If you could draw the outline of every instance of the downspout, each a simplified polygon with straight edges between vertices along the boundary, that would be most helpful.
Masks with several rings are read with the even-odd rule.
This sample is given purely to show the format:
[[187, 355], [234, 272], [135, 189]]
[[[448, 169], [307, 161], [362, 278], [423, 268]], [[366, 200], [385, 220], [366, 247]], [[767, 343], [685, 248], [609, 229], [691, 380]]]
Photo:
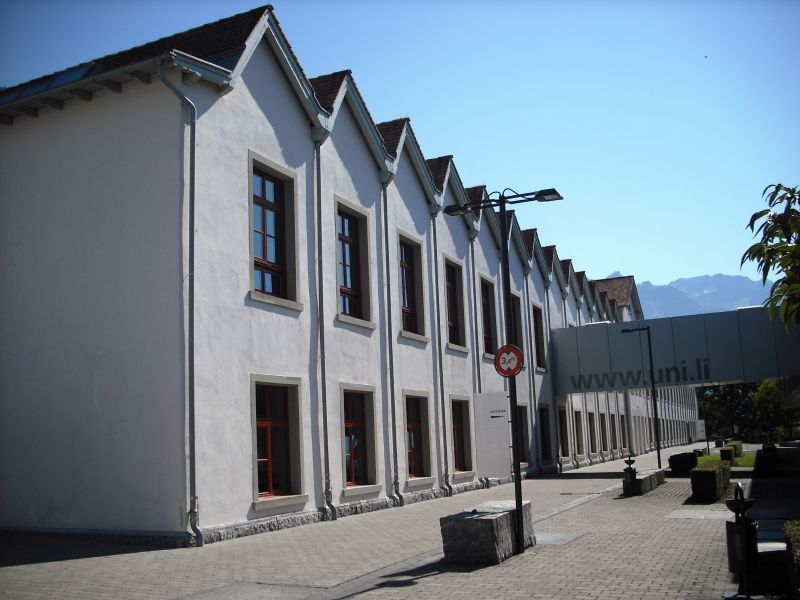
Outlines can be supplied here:
[[396, 395], [394, 372], [394, 344], [392, 306], [391, 269], [389, 253], [388, 196], [388, 185], [392, 177], [390, 173], [386, 180], [381, 182], [383, 221], [383, 234], [384, 240], [383, 249], [385, 260], [385, 276], [386, 286], [385, 299], [387, 315], [386, 320], [386, 335], [388, 355], [388, 368], [390, 395], [392, 435], [393, 453], [393, 462], [392, 466], [393, 472], [393, 500], [397, 506], [404, 506], [404, 499], [400, 489], [398, 461], [399, 462], [397, 432]]
[[199, 503], [197, 495], [196, 474], [195, 380], [194, 333], [194, 248], [195, 216], [195, 174], [197, 109], [193, 102], [169, 81], [164, 75], [163, 58], [156, 61], [157, 74], [162, 83], [175, 95], [188, 110], [188, 121], [190, 129], [188, 221], [188, 302], [187, 346], [188, 388], [187, 392], [189, 441], [189, 490], [190, 508], [188, 513], [190, 526], [195, 536], [195, 544], [199, 547], [204, 546], [203, 536], [199, 526]]
[[316, 260], [317, 286], [318, 333], [320, 352], [319, 358], [321, 383], [319, 387], [322, 407], [324, 490], [324, 498], [331, 520], [337, 520], [337, 510], [332, 501], [332, 491], [330, 473], [330, 460], [328, 426], [327, 385], [324, 303], [323, 247], [321, 172], [321, 145], [328, 132], [324, 132], [319, 138], [314, 140], [314, 148], [315, 172], [317, 253]]
[[548, 365], [548, 375], [550, 379], [551, 393], [555, 410], [556, 454], [557, 458], [556, 463], [559, 469], [562, 473], [563, 471], [561, 429], [561, 423], [559, 405], [556, 395], [552, 377], [552, 352], [550, 347], [551, 333], [551, 314], [550, 306], [551, 294], [550, 290], [552, 282], [551, 276], [544, 278], [545, 298], [544, 304], [546, 323], [546, 331], [547, 335], [545, 343], [548, 350], [547, 353], [546, 365]]
[[446, 405], [444, 389], [443, 362], [440, 302], [439, 263], [438, 241], [436, 220], [440, 207], [436, 203], [431, 212], [431, 225], [433, 234], [435, 293], [435, 302], [437, 337], [437, 359], [439, 375], [439, 388], [441, 407], [442, 433], [444, 471], [443, 476], [443, 484], [446, 495], [452, 496], [453, 488], [450, 482], [446, 416]]
[[532, 268], [524, 277], [525, 315], [527, 318], [527, 343], [529, 387], [531, 391], [532, 405], [529, 417], [530, 425], [530, 430], [533, 434], [534, 448], [532, 449], [535, 453], [537, 466], [540, 472], [542, 467], [540, 447], [539, 438], [539, 434], [536, 427], [536, 423], [538, 419], [538, 403], [535, 384], [535, 367], [533, 353], [533, 345], [534, 343], [529, 309], [530, 305], [529, 280], [529, 275], [533, 272]]
[[473, 313], [475, 317], [471, 327], [473, 334], [474, 361], [477, 380], [477, 393], [482, 393], [481, 355], [478, 334], [478, 316], [480, 313], [477, 303], [477, 293], [474, 243], [477, 236], [477, 231], [471, 229], [470, 234], [470, 249], [472, 301]]

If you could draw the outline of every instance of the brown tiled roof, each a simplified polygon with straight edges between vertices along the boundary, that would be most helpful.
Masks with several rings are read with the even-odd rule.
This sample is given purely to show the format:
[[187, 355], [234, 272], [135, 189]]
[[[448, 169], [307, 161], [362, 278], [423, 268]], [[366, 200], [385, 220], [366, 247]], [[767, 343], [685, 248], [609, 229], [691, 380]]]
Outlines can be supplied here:
[[[475, 186], [465, 189], [468, 199], [470, 204], [478, 203], [482, 202], [486, 194], [486, 185], [478, 185], [480, 186]], [[476, 218], [480, 216], [481, 209], [477, 208], [473, 208], [472, 211], [473, 214]]]
[[480, 202], [483, 198], [485, 194], [486, 190], [486, 186], [480, 185], [464, 189], [465, 190], [470, 203], [476, 203]]
[[599, 291], [607, 293], [609, 299], [614, 301], [617, 306], [627, 306], [629, 305], [634, 285], [634, 278], [631, 276], [624, 276], [598, 280], [593, 281]]
[[325, 75], [316, 77], [309, 80], [315, 95], [322, 108], [326, 110], [329, 114], [333, 112], [334, 103], [344, 81], [347, 76], [352, 74], [350, 70], [344, 70]]
[[550, 246], [546, 246], [542, 248], [547, 262], [548, 268], [553, 269], [554, 257], [556, 246], [551, 244]]
[[434, 184], [438, 191], [442, 192], [444, 188], [448, 167], [452, 159], [452, 155], [444, 156], [426, 160], [427, 165], [432, 177]]
[[529, 229], [522, 230], [522, 236], [527, 250], [529, 255], [533, 257], [534, 249], [534, 244], [537, 230], [535, 228]]
[[585, 271], [578, 271], [580, 272], [576, 272], [576, 277], [582, 289], [586, 284], [588, 281]]
[[570, 259], [564, 259], [560, 261], [562, 271], [568, 278], [572, 260]]
[[97, 59], [5, 89], [0, 92], [0, 105], [48, 89], [53, 89], [72, 82], [96, 76], [133, 64], [141, 62], [172, 50], [177, 50], [231, 70], [240, 58], [246, 42], [254, 27], [266, 12], [272, 10], [270, 4], [226, 18], [142, 45]]
[[385, 149], [389, 155], [395, 158], [397, 157], [398, 148], [401, 136], [404, 129], [409, 120], [407, 117], [377, 124], [377, 128], [383, 140]]

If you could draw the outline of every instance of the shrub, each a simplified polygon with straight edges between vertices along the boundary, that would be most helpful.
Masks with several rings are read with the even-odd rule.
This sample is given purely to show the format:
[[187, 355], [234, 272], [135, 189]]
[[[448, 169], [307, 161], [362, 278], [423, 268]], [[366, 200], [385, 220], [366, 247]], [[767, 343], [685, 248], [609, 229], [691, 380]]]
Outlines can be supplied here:
[[730, 463], [723, 461], [712, 461], [691, 469], [690, 473], [692, 493], [693, 497], [698, 500], [715, 501], [726, 492], [730, 481]]
[[728, 446], [733, 447], [735, 453], [735, 457], [742, 456], [742, 452], [743, 450], [742, 445], [742, 441], [736, 440], [732, 440], [728, 442]]
[[693, 451], [688, 453], [680, 453], [671, 455], [668, 460], [670, 469], [673, 475], [679, 475], [683, 476], [688, 475], [691, 469], [697, 466], [698, 463], [697, 456]]
[[800, 520], [794, 520], [792, 521], [786, 521], [784, 525], [784, 532], [790, 543], [793, 557], [796, 567], [800, 567]]
[[720, 450], [720, 460], [725, 461], [732, 463], [734, 459], [735, 455], [735, 451], [733, 447], [725, 445]]

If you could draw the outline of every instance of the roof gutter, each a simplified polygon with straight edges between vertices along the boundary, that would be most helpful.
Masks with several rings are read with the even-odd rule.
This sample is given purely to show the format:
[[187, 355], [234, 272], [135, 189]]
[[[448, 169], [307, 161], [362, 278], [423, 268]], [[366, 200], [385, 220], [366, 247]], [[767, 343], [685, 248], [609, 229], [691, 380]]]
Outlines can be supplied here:
[[195, 410], [194, 309], [194, 280], [195, 182], [197, 108], [194, 103], [165, 77], [163, 68], [164, 59], [156, 61], [157, 74], [162, 83], [176, 96], [187, 109], [187, 121], [190, 126], [188, 200], [188, 266], [187, 349], [188, 374], [187, 391], [189, 442], [189, 523], [195, 537], [196, 546], [201, 547], [205, 544], [199, 525], [199, 504], [197, 495], [196, 472]]

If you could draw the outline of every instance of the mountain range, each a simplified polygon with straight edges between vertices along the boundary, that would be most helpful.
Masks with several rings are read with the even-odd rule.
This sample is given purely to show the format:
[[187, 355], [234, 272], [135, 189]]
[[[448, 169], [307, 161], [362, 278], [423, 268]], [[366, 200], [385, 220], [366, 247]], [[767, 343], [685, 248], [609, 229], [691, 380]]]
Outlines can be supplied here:
[[761, 305], [768, 295], [772, 282], [768, 280], [765, 287], [760, 281], [755, 281], [743, 276], [716, 274], [677, 279], [665, 285], [655, 285], [647, 281], [637, 284], [638, 292], [645, 318], [656, 318], [725, 311], [741, 307]]

